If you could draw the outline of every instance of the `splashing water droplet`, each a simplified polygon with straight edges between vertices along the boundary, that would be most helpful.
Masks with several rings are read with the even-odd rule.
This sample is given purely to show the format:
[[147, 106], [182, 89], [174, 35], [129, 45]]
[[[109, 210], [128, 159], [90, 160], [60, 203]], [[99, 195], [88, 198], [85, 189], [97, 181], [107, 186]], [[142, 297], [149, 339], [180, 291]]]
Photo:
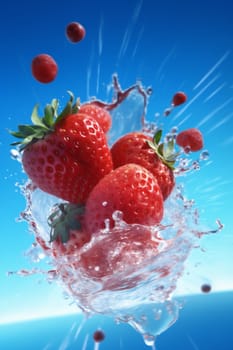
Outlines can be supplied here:
[[165, 117], [168, 117], [171, 113], [173, 109], [174, 108], [167, 108], [163, 111], [165, 112], [163, 113]]
[[10, 152], [11, 158], [20, 162], [21, 162], [21, 156], [20, 152], [16, 149], [11, 149]]
[[150, 95], [148, 96], [152, 95], [153, 91], [152, 87], [148, 87], [146, 91], [147, 95]]
[[144, 334], [143, 337], [144, 341], [146, 345], [152, 347], [154, 345], [155, 341], [155, 337], [149, 334]]
[[201, 152], [200, 156], [200, 160], [208, 160], [209, 158], [209, 152], [206, 150], [205, 150]]
[[[95, 233], [88, 243], [74, 253], [59, 255], [49, 241], [50, 237], [47, 219], [55, 206], [62, 201], [35, 188], [29, 182], [21, 190], [27, 201], [27, 207], [20, 217], [28, 222], [30, 229], [34, 234], [36, 243], [28, 253], [32, 260], [37, 262], [45, 258], [49, 260], [49, 271], [46, 271], [48, 280], [57, 283], [62, 287], [67, 298], [79, 306], [83, 313], [108, 315], [122, 322], [126, 322], [142, 334], [146, 344], [154, 348], [154, 343], [157, 336], [171, 326], [177, 319], [180, 306], [172, 297], [177, 286], [177, 282], [183, 273], [185, 262], [191, 251], [196, 246], [196, 240], [203, 236], [197, 218], [194, 202], [186, 199], [180, 187], [176, 186], [169, 198], [165, 201], [164, 218], [160, 226], [147, 227], [140, 225], [127, 225], [123, 220], [122, 213], [117, 211], [112, 215], [116, 225], [115, 229], [110, 229], [110, 219], [105, 219], [105, 229]], [[116, 75], [114, 75], [113, 86], [116, 98], [110, 105], [99, 100], [98, 103], [110, 111], [115, 124], [114, 133], [109, 135], [111, 145], [117, 137], [130, 131], [141, 130], [149, 134], [158, 129], [156, 124], [145, 121], [145, 113], [150, 93], [142, 89], [141, 85], [136, 84], [123, 91], [121, 89]], [[81, 258], [85, 253], [98, 261], [91, 267], [97, 273], [101, 272], [103, 261], [105, 268], [112, 272], [99, 279], [88, 277], [88, 271], [80, 267]], [[184, 158], [178, 159], [178, 175], [194, 169], [201, 169], [198, 161], [189, 161], [188, 150]], [[148, 233], [149, 229], [152, 239], [147, 247], [142, 243], [140, 233]], [[178, 128], [171, 128], [170, 136], [174, 138]], [[11, 154], [13, 158], [19, 160], [18, 154], [14, 150]], [[207, 233], [216, 233], [222, 228], [221, 222], [217, 230], [208, 231]], [[97, 252], [99, 246], [101, 255], [91, 255], [93, 251]], [[27, 271], [21, 270], [19, 275], [27, 275]], [[44, 272], [34, 268], [35, 273]], [[202, 158], [208, 155], [202, 153]], [[101, 204], [106, 207], [107, 202]]]

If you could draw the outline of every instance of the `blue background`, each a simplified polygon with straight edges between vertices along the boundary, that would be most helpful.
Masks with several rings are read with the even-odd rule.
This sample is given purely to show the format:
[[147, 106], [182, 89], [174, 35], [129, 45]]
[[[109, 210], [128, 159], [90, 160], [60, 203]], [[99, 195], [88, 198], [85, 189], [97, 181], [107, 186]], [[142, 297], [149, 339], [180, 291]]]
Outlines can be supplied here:
[[[28, 123], [32, 108], [38, 102], [42, 107], [54, 97], [67, 101], [66, 91], [71, 90], [84, 101], [93, 96], [110, 100], [107, 90], [113, 73], [117, 72], [123, 90], [140, 78], [144, 85], [154, 87], [148, 108], [148, 119], [153, 120], [155, 112], [162, 113], [169, 105], [174, 92], [181, 90], [186, 92], [189, 99], [187, 104], [178, 108], [166, 121], [167, 130], [175, 125], [182, 129], [193, 126], [201, 129], [205, 138], [205, 148], [210, 152], [210, 160], [206, 162], [199, 172], [185, 178], [185, 187], [188, 197], [194, 198], [200, 210], [203, 223], [214, 229], [216, 218], [220, 218], [224, 225], [223, 231], [217, 235], [210, 235], [202, 240], [201, 245], [203, 252], [195, 251], [187, 263], [187, 273], [179, 286], [181, 294], [190, 295], [199, 293], [201, 281], [211, 283], [213, 291], [212, 295], [199, 295], [193, 312], [193, 298], [185, 307], [179, 321], [158, 340], [158, 349], [183, 348], [175, 344], [183, 339], [184, 349], [219, 349], [220, 344], [212, 339], [217, 336], [217, 328], [223, 337], [221, 348], [225, 350], [233, 349], [233, 344], [229, 328], [232, 323], [232, 295], [229, 291], [233, 290], [232, 268], [233, 264], [232, 209], [233, 83], [233, 1], [186, 1], [120, 0], [114, 3], [107, 1], [26, 1], [16, 1], [0, 2], [0, 29], [1, 57], [0, 61], [1, 107], [0, 152], [2, 161], [0, 172], [2, 202], [1, 207], [0, 282], [0, 349], [18, 349], [17, 332], [21, 332], [22, 322], [11, 326], [12, 321], [70, 313], [75, 311], [63, 297], [58, 287], [47, 283], [43, 276], [32, 276], [25, 278], [18, 276], [7, 276], [7, 271], [16, 271], [22, 268], [31, 268], [32, 264], [24, 255], [34, 240], [25, 223], [18, 223], [16, 219], [25, 206], [25, 202], [16, 185], [25, 179], [19, 163], [11, 159], [10, 153], [12, 138], [6, 129], [15, 130], [18, 124]], [[39, 53], [50, 53], [60, 66], [56, 80], [50, 84], [40, 84], [32, 77], [30, 67], [32, 58]], [[143, 343], [139, 335], [125, 327], [120, 328], [109, 321], [96, 319], [85, 324], [85, 332], [102, 322], [111, 334], [110, 338], [117, 348], [132, 348], [127, 341], [128, 335], [134, 347], [143, 348]], [[77, 44], [71, 44], [65, 36], [65, 26], [72, 21], [80, 21], [86, 28], [86, 39]], [[36, 325], [37, 333], [43, 332], [44, 326], [48, 327], [51, 347], [59, 348], [52, 330], [55, 323], [44, 321]], [[5, 343], [6, 328], [15, 335], [16, 345]], [[190, 327], [184, 335], [180, 327], [188, 322]], [[24, 344], [24, 349], [32, 348], [29, 342]], [[67, 327], [71, 327], [73, 321], [67, 319]], [[42, 349], [47, 345], [46, 341], [37, 348]]]

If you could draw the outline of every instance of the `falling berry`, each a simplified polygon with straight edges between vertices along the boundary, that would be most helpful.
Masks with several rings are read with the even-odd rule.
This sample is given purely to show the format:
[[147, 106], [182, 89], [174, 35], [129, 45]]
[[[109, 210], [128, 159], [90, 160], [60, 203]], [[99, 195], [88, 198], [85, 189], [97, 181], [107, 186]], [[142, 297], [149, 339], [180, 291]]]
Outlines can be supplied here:
[[42, 83], [48, 83], [52, 82], [55, 78], [57, 74], [58, 68], [56, 61], [50, 55], [46, 54], [40, 54], [33, 58], [31, 66], [32, 74], [36, 80]]
[[184, 103], [185, 101], [186, 103], [187, 98], [186, 94], [183, 92], [177, 92], [173, 97], [172, 102], [172, 106], [174, 106], [175, 107], [180, 105]]
[[189, 148], [188, 149], [193, 152], [195, 151], [198, 151], [203, 148], [203, 139], [202, 134], [198, 129], [194, 128], [190, 128], [181, 132], [177, 135], [176, 140], [177, 145], [185, 149]]
[[205, 293], [209, 293], [211, 290], [211, 285], [207, 284], [203, 284], [201, 287], [202, 292]]
[[66, 35], [70, 42], [71, 41], [72, 43], [76, 43], [80, 41], [84, 38], [86, 33], [85, 29], [80, 23], [76, 22], [72, 22], [68, 24], [66, 28]]
[[104, 340], [105, 336], [104, 332], [100, 330], [96, 330], [93, 335], [93, 337], [94, 341], [98, 343]]

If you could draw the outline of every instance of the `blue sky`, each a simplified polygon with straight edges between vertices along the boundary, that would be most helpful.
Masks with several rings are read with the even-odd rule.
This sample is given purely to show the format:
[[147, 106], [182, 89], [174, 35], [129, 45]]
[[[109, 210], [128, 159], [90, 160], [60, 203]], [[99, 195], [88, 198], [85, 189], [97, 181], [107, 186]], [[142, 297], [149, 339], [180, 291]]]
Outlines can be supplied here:
[[[120, 0], [113, 5], [110, 1], [46, 1], [34, 2], [16, 1], [0, 3], [0, 16], [1, 63], [0, 67], [1, 87], [1, 106], [2, 122], [0, 132], [0, 150], [3, 161], [0, 173], [2, 203], [1, 207], [2, 233], [0, 252], [1, 317], [11, 319], [15, 314], [18, 318], [27, 316], [34, 305], [35, 313], [67, 309], [58, 287], [49, 285], [39, 276], [23, 278], [16, 276], [6, 277], [6, 271], [13, 271], [31, 266], [24, 254], [34, 240], [25, 223], [18, 223], [16, 219], [25, 206], [24, 198], [19, 192], [16, 183], [21, 183], [24, 178], [19, 163], [11, 159], [9, 145], [13, 138], [7, 133], [7, 129], [15, 129], [18, 124], [28, 123], [32, 107], [38, 102], [42, 107], [54, 97], [63, 100], [66, 96], [66, 90], [71, 90], [84, 101], [93, 96], [103, 99], [109, 98], [106, 92], [113, 73], [117, 72], [123, 89], [134, 83], [137, 79], [141, 79], [144, 85], [154, 87], [148, 108], [148, 118], [152, 120], [156, 112], [162, 113], [165, 108], [169, 106], [173, 93], [179, 90], [184, 90], [189, 98], [187, 106], [178, 108], [167, 121], [166, 128], [177, 125], [181, 128], [199, 126], [205, 136], [205, 146], [210, 152], [210, 164], [203, 166], [200, 172], [188, 178], [186, 186], [188, 195], [196, 199], [204, 221], [215, 228], [215, 219], [219, 217], [226, 227], [219, 235], [206, 237], [203, 241], [204, 254], [194, 253], [189, 263], [197, 278], [192, 278], [193, 288], [187, 291], [193, 293], [197, 279], [209, 280], [217, 290], [233, 288], [230, 267], [233, 263], [232, 252], [233, 243], [231, 210], [232, 204], [232, 156], [233, 134], [233, 40], [232, 1], [188, 1]], [[33, 79], [30, 69], [31, 59], [39, 53], [50, 53], [57, 61], [59, 68], [57, 79], [49, 85], [41, 84]], [[68, 42], [65, 36], [65, 26], [72, 21], [80, 21], [86, 28], [86, 39], [76, 45]], [[198, 261], [198, 268], [193, 267]]]

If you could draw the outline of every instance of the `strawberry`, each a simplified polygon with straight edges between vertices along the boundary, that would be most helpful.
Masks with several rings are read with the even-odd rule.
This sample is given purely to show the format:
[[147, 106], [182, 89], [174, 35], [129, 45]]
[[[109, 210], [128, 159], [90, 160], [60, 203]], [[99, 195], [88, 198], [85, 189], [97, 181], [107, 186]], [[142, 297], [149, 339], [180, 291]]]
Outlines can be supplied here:
[[172, 106], [174, 106], [175, 107], [180, 105], [184, 103], [185, 101], [186, 103], [187, 97], [185, 93], [180, 91], [181, 92], [177, 92], [173, 97], [172, 102]]
[[58, 70], [58, 67], [56, 61], [50, 55], [46, 54], [40, 54], [33, 58], [31, 66], [32, 74], [36, 80], [42, 83], [47, 83], [52, 82], [55, 78], [57, 74]]
[[67, 242], [63, 242], [59, 239], [55, 240], [52, 244], [52, 253], [54, 257], [64, 256], [68, 257], [69, 255], [71, 258], [76, 255], [79, 250], [87, 243], [89, 242], [91, 238], [90, 234], [87, 233], [81, 230], [77, 230], [71, 229], [69, 232], [69, 239]]
[[101, 330], [96, 330], [93, 334], [93, 338], [96, 343], [102, 342], [105, 338], [105, 335], [103, 331]]
[[19, 125], [19, 132], [11, 132], [11, 134], [24, 140], [13, 144], [20, 144], [20, 150], [23, 151], [22, 158], [23, 168], [36, 187], [46, 192], [73, 203], [85, 203], [87, 197], [92, 189], [99, 181], [103, 177], [112, 170], [112, 163], [111, 154], [107, 144], [106, 136], [96, 120], [89, 116], [78, 112], [77, 105], [72, 106], [73, 96], [71, 98], [64, 110], [57, 117], [57, 101], [53, 100], [51, 105], [47, 105], [45, 109], [45, 115], [42, 119], [38, 115], [38, 106], [35, 107], [32, 116], [33, 126], [28, 126]]
[[141, 165], [151, 172], [156, 178], [161, 189], [164, 200], [170, 195], [175, 183], [174, 176], [172, 168], [174, 163], [175, 155], [173, 152], [173, 146], [172, 141], [166, 145], [159, 145], [161, 134], [160, 130], [153, 138], [140, 132], [133, 132], [125, 135], [116, 141], [116, 143], [112, 146], [111, 150], [114, 168], [121, 166], [128, 163], [133, 163]]
[[84, 26], [77, 22], [72, 22], [68, 24], [66, 28], [66, 35], [69, 41], [73, 43], [76, 43], [84, 39], [86, 32]]
[[111, 117], [108, 111], [103, 107], [99, 107], [95, 102], [90, 102], [92, 103], [86, 103], [80, 106], [79, 112], [82, 113], [86, 114], [92, 117], [97, 120], [100, 125], [105, 133], [107, 133], [111, 127]]
[[[102, 239], [96, 242], [88, 249], [81, 252], [79, 266], [89, 278], [100, 279], [108, 276], [112, 276], [117, 273], [122, 272], [126, 273], [126, 270], [133, 268], [136, 269], [145, 260], [145, 256], [150, 252], [150, 256], [158, 253], [159, 239], [153, 238], [150, 228], [145, 226], [135, 224], [121, 228], [115, 228]], [[118, 281], [118, 288], [123, 288], [122, 280]]]
[[58, 261], [59, 265], [61, 262], [60, 258], [64, 258], [67, 264], [72, 264], [72, 266], [78, 267], [76, 263], [77, 263], [77, 255], [80, 250], [84, 245], [90, 241], [91, 235], [86, 232], [82, 230], [81, 225], [84, 207], [78, 205], [67, 203], [60, 203], [55, 206], [51, 214], [48, 218], [48, 223], [51, 229], [50, 234], [50, 241], [46, 242], [40, 235], [36, 236], [36, 240], [46, 254], [51, 257]]
[[176, 143], [181, 147], [185, 149], [187, 149], [193, 152], [198, 151], [203, 148], [203, 139], [202, 134], [198, 129], [194, 128], [190, 128], [179, 133], [176, 138]]
[[146, 225], [154, 225], [159, 223], [163, 216], [163, 199], [161, 191], [156, 179], [151, 172], [139, 165], [133, 164], [126, 164], [114, 170], [101, 179], [98, 184], [94, 187], [89, 196], [86, 203], [84, 218], [84, 226], [88, 233], [93, 233], [105, 227], [106, 219], [110, 228], [114, 228], [114, 221], [112, 216], [115, 211], [122, 211], [123, 219], [126, 223], [131, 224], [136, 223]]

